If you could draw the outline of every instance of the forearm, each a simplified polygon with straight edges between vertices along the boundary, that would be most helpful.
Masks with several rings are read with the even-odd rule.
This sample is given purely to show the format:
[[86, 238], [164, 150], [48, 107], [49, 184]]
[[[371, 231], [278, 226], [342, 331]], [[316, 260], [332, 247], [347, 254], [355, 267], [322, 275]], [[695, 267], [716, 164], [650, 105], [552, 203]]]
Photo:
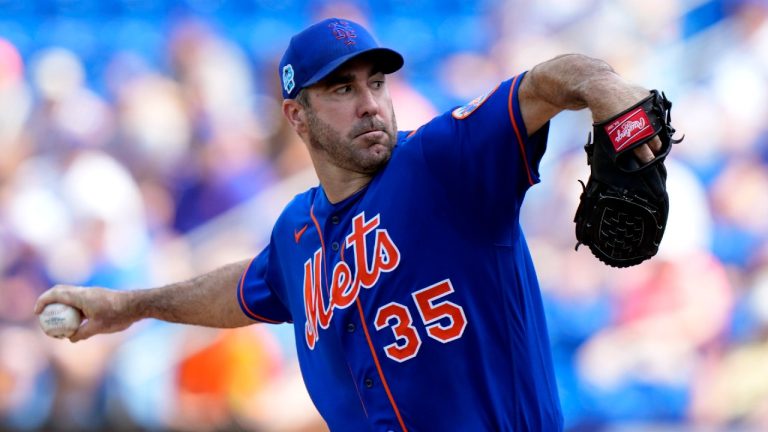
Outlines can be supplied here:
[[535, 66], [526, 76], [520, 88], [520, 97], [524, 120], [529, 131], [534, 131], [558, 113], [564, 110], [590, 109], [594, 121], [601, 121], [625, 109], [648, 94], [648, 90], [628, 83], [620, 76], [604, 61], [577, 54], [568, 54], [559, 56]]
[[154, 318], [171, 322], [221, 328], [239, 327], [254, 323], [242, 313], [239, 307], [236, 291], [238, 280], [247, 267], [249, 261], [240, 261], [220, 268], [187, 281], [158, 288], [129, 291], [119, 291], [97, 287], [88, 288], [69, 285], [58, 285], [48, 290], [39, 297], [35, 306], [35, 314], [41, 314], [46, 305], [53, 303], [63, 303], [78, 309], [85, 319], [83, 325], [69, 338], [73, 343], [98, 334], [111, 333], [123, 331], [139, 320], [146, 318]]
[[236, 286], [249, 261], [246, 260], [228, 265], [186, 281], [157, 288], [128, 292], [125, 303], [126, 313], [139, 318], [154, 318], [170, 322], [222, 328], [238, 327], [254, 323], [241, 312], [236, 295]]

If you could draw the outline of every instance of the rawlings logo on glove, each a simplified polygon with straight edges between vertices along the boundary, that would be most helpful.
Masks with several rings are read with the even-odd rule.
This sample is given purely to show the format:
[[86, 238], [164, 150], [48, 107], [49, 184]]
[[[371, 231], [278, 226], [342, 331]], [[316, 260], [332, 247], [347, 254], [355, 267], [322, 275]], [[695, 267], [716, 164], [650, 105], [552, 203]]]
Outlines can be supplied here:
[[653, 133], [648, 117], [642, 109], [638, 109], [603, 127], [611, 140], [616, 151], [621, 151], [627, 145], [635, 141], [652, 135]]
[[[656, 254], [666, 226], [669, 204], [666, 188], [666, 170], [663, 162], [671, 149], [671, 145], [683, 140], [673, 138], [675, 130], [671, 125], [671, 103], [664, 95], [653, 89], [650, 95], [625, 111], [607, 120], [593, 125], [594, 142], [588, 142], [585, 148], [591, 170], [590, 177], [580, 197], [580, 203], [575, 215], [577, 245], [586, 244], [598, 259], [611, 266], [626, 267], [638, 264]], [[660, 154], [642, 166], [631, 150], [650, 141], [657, 134], [662, 144]]]

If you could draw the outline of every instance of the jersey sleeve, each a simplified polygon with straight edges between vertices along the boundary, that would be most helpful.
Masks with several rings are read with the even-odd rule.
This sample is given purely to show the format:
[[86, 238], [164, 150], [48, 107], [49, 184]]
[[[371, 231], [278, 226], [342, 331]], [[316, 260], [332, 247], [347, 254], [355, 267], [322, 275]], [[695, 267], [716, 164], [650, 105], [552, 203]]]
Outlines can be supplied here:
[[412, 139], [421, 147], [428, 169], [458, 200], [465, 199], [470, 204], [489, 201], [520, 202], [527, 189], [539, 181], [539, 163], [546, 147], [549, 122], [529, 137], [522, 118], [518, 97], [519, 86], [526, 74], [523, 73], [500, 84], [495, 88], [465, 105], [437, 117], [413, 134]]
[[268, 246], [251, 261], [239, 280], [237, 291], [238, 302], [243, 313], [250, 318], [257, 321], [276, 324], [293, 321], [290, 313], [271, 286], [270, 269], [270, 246]]

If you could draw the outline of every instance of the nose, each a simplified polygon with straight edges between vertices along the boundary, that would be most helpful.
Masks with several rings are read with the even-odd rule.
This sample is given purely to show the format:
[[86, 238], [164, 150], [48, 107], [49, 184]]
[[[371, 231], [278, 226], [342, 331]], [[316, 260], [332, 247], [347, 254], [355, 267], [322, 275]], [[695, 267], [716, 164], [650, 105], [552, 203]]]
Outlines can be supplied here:
[[359, 92], [358, 103], [358, 116], [361, 118], [378, 115], [380, 108], [379, 101], [376, 96], [371, 89], [365, 88]]

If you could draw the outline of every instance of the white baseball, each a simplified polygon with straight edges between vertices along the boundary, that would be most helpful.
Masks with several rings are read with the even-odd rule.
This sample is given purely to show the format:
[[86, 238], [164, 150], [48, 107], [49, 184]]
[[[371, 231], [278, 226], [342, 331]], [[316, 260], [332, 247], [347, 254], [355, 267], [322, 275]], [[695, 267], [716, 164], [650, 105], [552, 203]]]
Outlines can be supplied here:
[[52, 303], [45, 307], [39, 317], [40, 326], [47, 335], [57, 338], [64, 338], [69, 337], [76, 332], [80, 325], [82, 318], [81, 312], [77, 309], [68, 305], [59, 303]]

